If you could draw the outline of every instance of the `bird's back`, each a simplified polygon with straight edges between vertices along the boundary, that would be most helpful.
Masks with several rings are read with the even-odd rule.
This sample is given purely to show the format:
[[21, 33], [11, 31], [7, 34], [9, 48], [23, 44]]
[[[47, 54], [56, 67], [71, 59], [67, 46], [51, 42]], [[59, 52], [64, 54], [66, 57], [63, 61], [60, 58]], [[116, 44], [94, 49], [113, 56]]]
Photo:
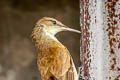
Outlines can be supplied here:
[[70, 55], [69, 52], [66, 47], [62, 45], [62, 44], [55, 41], [52, 41], [48, 42], [46, 43], [48, 44], [38, 45], [38, 66], [41, 76], [42, 80], [79, 80], [74, 78], [77, 78], [77, 74], [74, 64]]

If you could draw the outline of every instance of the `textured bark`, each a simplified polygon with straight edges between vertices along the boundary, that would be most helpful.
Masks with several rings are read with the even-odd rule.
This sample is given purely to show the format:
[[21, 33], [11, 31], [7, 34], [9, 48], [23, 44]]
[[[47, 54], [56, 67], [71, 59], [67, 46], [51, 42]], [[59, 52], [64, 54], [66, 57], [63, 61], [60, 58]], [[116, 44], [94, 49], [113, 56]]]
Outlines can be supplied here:
[[120, 0], [80, 0], [80, 15], [81, 33], [82, 31], [81, 38], [81, 54], [82, 52], [81, 57], [82, 78], [85, 80], [119, 80], [120, 78], [120, 9], [119, 11], [120, 5]]

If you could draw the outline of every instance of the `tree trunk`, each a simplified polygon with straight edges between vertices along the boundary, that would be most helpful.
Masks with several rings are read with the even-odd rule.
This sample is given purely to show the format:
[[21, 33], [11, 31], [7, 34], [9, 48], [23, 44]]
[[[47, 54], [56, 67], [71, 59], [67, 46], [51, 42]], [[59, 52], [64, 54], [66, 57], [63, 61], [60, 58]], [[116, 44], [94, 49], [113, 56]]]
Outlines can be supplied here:
[[80, 43], [81, 47], [80, 46], [81, 55], [81, 59], [80, 57], [81, 63], [81, 73], [82, 79], [87, 80], [120, 80], [120, 9], [120, 0], [80, 0], [80, 19], [81, 33], [82, 31]]

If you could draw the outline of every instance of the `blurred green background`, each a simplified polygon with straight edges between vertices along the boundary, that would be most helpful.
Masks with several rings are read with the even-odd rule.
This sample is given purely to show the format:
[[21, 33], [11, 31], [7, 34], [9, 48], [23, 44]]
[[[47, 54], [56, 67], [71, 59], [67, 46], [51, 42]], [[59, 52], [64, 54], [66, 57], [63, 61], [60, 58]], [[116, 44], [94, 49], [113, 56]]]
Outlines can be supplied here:
[[[35, 23], [36, 23], [36, 21], [45, 16], [51, 17], [55, 18], [59, 20], [66, 25], [75, 29], [80, 29], [79, 24], [79, 0], [0, 0], [0, 80], [40, 80], [39, 72], [37, 69], [36, 61], [37, 53], [33, 43], [30, 36]], [[75, 63], [76, 67], [80, 66], [79, 51], [79, 42], [80, 34], [78, 34], [70, 32], [62, 32], [57, 35], [57, 37], [69, 50], [72, 56]]]

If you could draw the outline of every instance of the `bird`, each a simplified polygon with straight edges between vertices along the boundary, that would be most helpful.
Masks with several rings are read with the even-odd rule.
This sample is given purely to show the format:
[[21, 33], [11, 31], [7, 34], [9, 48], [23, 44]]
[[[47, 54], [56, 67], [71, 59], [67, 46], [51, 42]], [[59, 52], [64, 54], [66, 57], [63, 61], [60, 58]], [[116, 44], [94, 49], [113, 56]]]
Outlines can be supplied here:
[[37, 59], [37, 63], [38, 69], [40, 73], [41, 80], [78, 80], [77, 70], [76, 69], [72, 58], [69, 51], [55, 36], [58, 32], [65, 31], [70, 31], [78, 33], [82, 33], [78, 30], [76, 30], [68, 27], [59, 21], [53, 18], [49, 17], [44, 17], [42, 18], [36, 22], [35, 27], [34, 27], [31, 35], [32, 37], [33, 42], [34, 40], [35, 46], [37, 49], [37, 54], [38, 52]]

